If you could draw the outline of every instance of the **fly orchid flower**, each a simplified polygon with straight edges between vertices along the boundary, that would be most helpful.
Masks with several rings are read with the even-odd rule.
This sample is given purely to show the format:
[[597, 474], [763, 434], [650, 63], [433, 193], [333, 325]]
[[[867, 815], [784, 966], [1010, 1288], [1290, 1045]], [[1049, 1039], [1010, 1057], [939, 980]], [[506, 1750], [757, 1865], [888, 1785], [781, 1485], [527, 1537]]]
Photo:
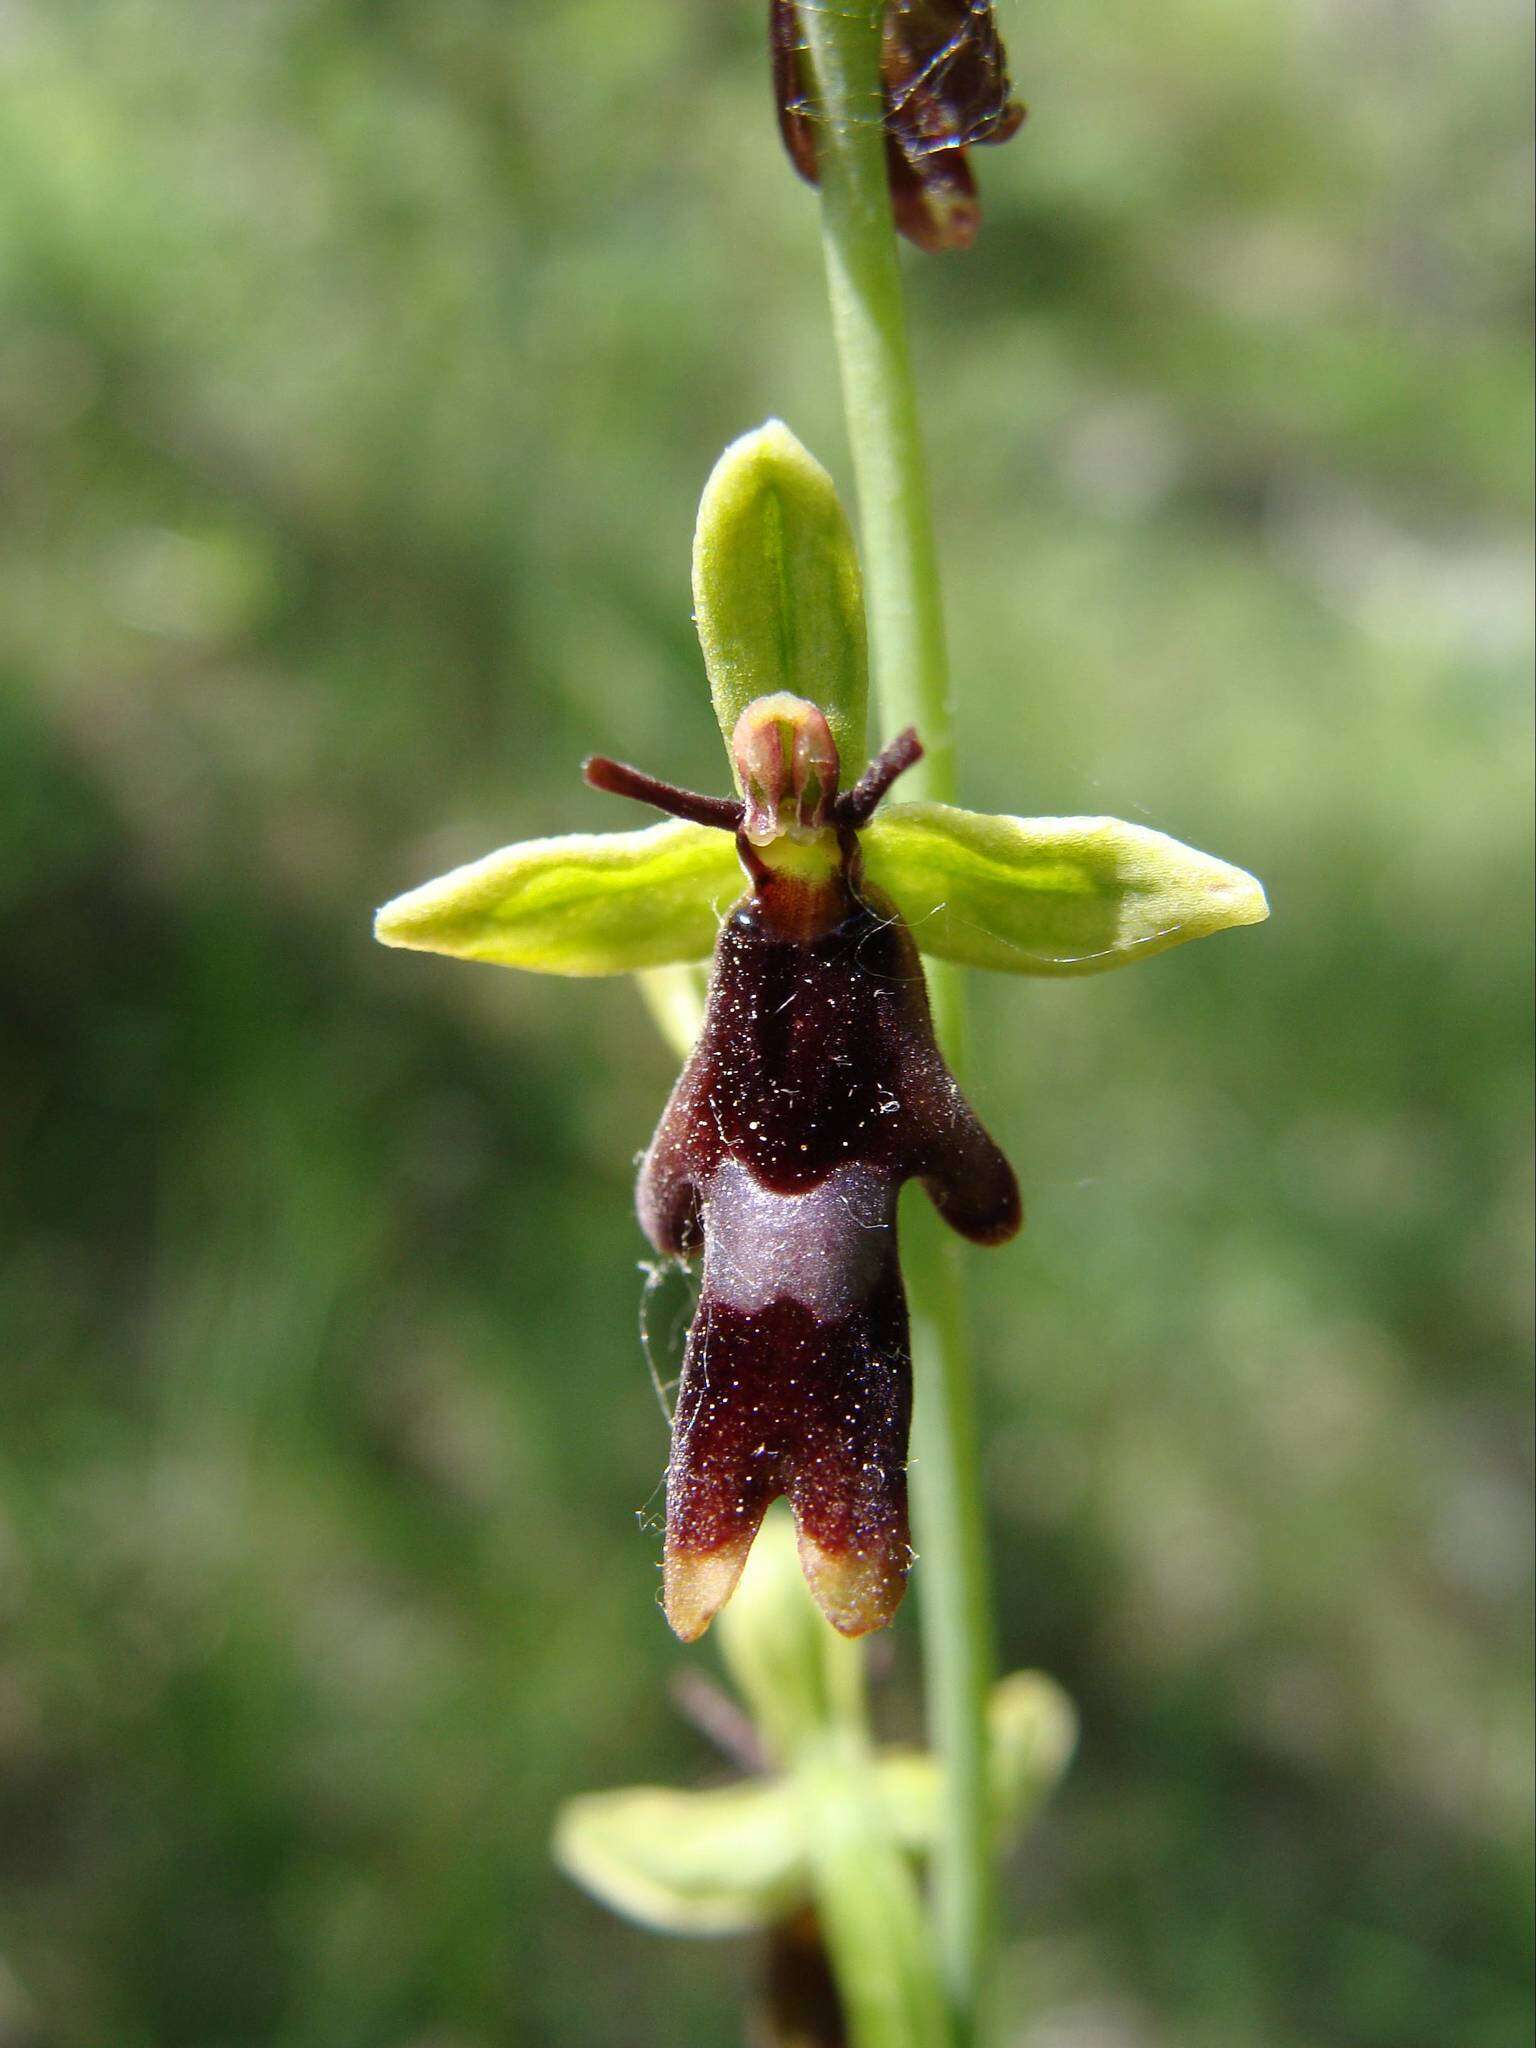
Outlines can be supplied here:
[[704, 1258], [701, 1295], [687, 1343], [668, 1470], [664, 1596], [669, 1622], [685, 1641], [699, 1636], [732, 1593], [769, 1502], [788, 1494], [807, 1580], [826, 1617], [847, 1636], [885, 1625], [896, 1611], [907, 1575], [906, 1448], [911, 1396], [907, 1319], [896, 1248], [896, 1194], [915, 1177], [953, 1228], [983, 1244], [1005, 1241], [1022, 1220], [1014, 1173], [963, 1097], [935, 1041], [919, 955], [1036, 976], [1096, 972], [1268, 914], [1262, 887], [1248, 874], [1148, 829], [1105, 818], [1026, 819], [881, 799], [922, 750], [915, 732], [898, 734], [862, 773], [868, 667], [859, 574], [851, 534], [830, 478], [782, 424], [773, 421], [725, 451], [703, 495], [693, 557], [696, 622], [738, 794], [700, 796], [600, 756], [585, 764], [589, 783], [671, 814], [646, 831], [542, 840], [509, 847], [398, 898], [377, 915], [383, 942], [569, 975], [633, 972], [714, 958], [704, 1022], [642, 1164], [637, 1198], [642, 1228], [663, 1255]]

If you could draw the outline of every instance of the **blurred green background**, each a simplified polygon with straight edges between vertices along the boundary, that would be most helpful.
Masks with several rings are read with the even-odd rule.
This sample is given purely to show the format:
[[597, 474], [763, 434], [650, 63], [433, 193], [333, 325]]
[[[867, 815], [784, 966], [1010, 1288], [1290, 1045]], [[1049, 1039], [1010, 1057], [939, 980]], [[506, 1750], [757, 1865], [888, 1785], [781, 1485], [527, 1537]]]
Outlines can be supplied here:
[[[674, 1645], [655, 1610], [663, 1428], [640, 1351], [631, 1174], [673, 1070], [628, 984], [543, 981], [376, 950], [369, 912], [394, 891], [513, 837], [628, 823], [576, 775], [594, 746], [708, 787], [724, 775], [689, 622], [688, 551], [696, 495], [724, 440], [777, 411], [848, 481], [810, 198], [777, 154], [755, 0], [13, 0], [0, 11], [0, 1202], [0, 2042], [7, 2048], [394, 2048], [734, 2042], [751, 1948], [667, 1942], [609, 1920], [549, 1868], [550, 1815], [574, 1791], [723, 1770], [668, 1700], [669, 1681], [714, 1656]], [[1502, 2048], [1527, 2036], [1529, 638], [1525, 11], [1510, 0], [1004, 2], [1003, 25], [1031, 119], [1018, 143], [978, 157], [988, 217], [975, 255], [909, 264], [972, 803], [1152, 821], [1265, 877], [1274, 921], [1103, 981], [980, 984], [973, 1093], [1025, 1180], [1032, 1226], [1014, 1249], [972, 1260], [1006, 1661], [1051, 1669], [1082, 1705], [1081, 1760], [1009, 1876], [1009, 2048]], [[897, 1730], [919, 1713], [912, 1615], [896, 1630], [882, 1711]]]

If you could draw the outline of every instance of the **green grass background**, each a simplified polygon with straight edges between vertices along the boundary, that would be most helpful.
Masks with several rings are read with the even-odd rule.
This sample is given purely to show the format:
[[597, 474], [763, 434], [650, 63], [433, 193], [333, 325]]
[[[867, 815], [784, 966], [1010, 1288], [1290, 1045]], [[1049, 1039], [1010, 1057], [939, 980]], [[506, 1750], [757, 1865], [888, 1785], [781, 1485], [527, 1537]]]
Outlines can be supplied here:
[[[592, 747], [710, 787], [724, 776], [689, 620], [687, 557], [696, 495], [721, 444], [776, 411], [848, 482], [811, 199], [779, 157], [753, 0], [10, 0], [0, 22], [0, 2042], [7, 2048], [457, 2048], [732, 2043], [757, 1962], [749, 1946], [669, 1943], [608, 1919], [548, 1866], [550, 1815], [574, 1791], [721, 1770], [669, 1701], [669, 1680], [714, 1658], [673, 1644], [655, 1608], [663, 1429], [639, 1349], [631, 1173], [672, 1073], [629, 985], [546, 981], [376, 950], [369, 912], [395, 890], [514, 837], [627, 822], [576, 775]], [[1002, 20], [1031, 118], [1019, 142], [979, 157], [987, 220], [974, 256], [909, 264], [971, 803], [1151, 821], [1264, 877], [1274, 921], [1101, 981], [978, 983], [973, 1093], [1025, 1180], [1032, 1225], [1015, 1248], [973, 1259], [991, 1519], [1007, 1662], [1051, 1669], [1083, 1709], [1081, 1761], [1008, 1877], [1009, 2048], [1503, 2048], [1523, 2037], [1527, 1977], [1529, 645], [1525, 20], [1511, 0], [1007, 2]], [[915, 1633], [904, 1615], [882, 1696], [888, 1726], [916, 1724]]]

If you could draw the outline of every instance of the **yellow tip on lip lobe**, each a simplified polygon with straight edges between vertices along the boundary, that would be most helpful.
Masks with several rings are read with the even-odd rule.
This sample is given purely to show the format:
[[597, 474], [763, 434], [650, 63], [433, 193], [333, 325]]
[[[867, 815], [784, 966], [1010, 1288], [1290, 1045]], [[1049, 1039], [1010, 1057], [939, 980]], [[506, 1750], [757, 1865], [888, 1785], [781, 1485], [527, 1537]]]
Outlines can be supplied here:
[[803, 1532], [799, 1535], [799, 1552], [806, 1580], [814, 1599], [832, 1626], [845, 1636], [856, 1637], [889, 1625], [904, 1595], [906, 1580], [905, 1549], [900, 1561], [884, 1551], [832, 1553]]
[[676, 1636], [685, 1643], [699, 1639], [736, 1589], [756, 1532], [755, 1526], [732, 1543], [707, 1552], [681, 1551], [668, 1546], [664, 1561], [663, 1594], [665, 1615]]

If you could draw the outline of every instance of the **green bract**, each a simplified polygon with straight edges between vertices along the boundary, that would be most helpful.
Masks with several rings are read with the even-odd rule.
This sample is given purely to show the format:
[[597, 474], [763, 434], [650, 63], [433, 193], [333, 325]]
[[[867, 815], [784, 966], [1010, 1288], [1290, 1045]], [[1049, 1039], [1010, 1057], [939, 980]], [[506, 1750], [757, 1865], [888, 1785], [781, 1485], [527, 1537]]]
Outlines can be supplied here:
[[861, 579], [853, 537], [830, 476], [783, 423], [774, 419], [728, 446], [708, 480], [699, 509], [692, 560], [695, 619], [717, 716], [728, 750], [736, 721], [752, 700], [783, 691], [817, 704], [826, 715], [850, 782], [862, 767], [866, 748], [867, 650]]
[[856, 1643], [834, 1633], [807, 1595], [792, 1520], [780, 1502], [766, 1514], [736, 1593], [719, 1617], [719, 1647], [725, 1667], [774, 1761], [784, 1763], [823, 1727], [835, 1722], [841, 1702], [861, 1685], [862, 1653]]

